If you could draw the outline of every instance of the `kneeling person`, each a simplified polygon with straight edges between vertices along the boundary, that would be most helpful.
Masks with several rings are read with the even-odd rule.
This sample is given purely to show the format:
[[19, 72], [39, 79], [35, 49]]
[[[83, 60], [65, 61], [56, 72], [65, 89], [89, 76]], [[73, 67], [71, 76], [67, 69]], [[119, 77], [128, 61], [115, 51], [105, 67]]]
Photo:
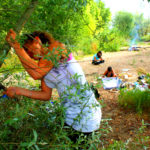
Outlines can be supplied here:
[[[33, 79], [41, 81], [41, 90], [35, 91], [19, 87], [8, 87], [5, 94], [10, 97], [15, 97], [15, 95], [20, 95], [28, 97], [34, 99], [44, 101], [49, 101], [52, 95], [52, 89], [56, 88], [59, 94], [61, 100], [61, 104], [64, 108], [65, 114], [65, 123], [70, 126], [74, 129], [80, 132], [86, 133], [90, 133], [98, 129], [99, 129], [101, 118], [101, 107], [96, 99], [94, 94], [90, 88], [89, 88], [83, 72], [80, 66], [73, 57], [71, 53], [68, 56], [66, 53], [67, 49], [66, 49], [65, 45], [56, 40], [51, 36], [47, 33], [39, 32], [34, 32], [33, 34], [27, 35], [27, 38], [22, 48], [16, 38], [16, 33], [12, 30], [10, 30], [6, 37], [7, 42], [14, 48], [22, 64], [26, 70]], [[51, 58], [51, 55], [56, 58], [56, 62], [52, 62], [51, 59], [45, 59], [45, 57]], [[46, 48], [43, 44], [49, 44]]]
[[111, 66], [109, 66], [105, 72], [103, 76], [110, 77], [116, 77], [116, 76]]

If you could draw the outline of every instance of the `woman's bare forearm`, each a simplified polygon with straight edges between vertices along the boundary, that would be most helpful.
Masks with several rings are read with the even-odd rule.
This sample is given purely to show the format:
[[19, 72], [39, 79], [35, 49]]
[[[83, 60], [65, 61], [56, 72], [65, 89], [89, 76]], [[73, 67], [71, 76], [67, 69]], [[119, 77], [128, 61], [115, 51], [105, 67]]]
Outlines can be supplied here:
[[45, 74], [46, 76], [47, 72], [43, 70], [45, 69], [41, 68], [37, 68], [35, 67], [31, 68], [31, 67], [27, 65], [22, 63], [23, 66], [31, 77], [35, 80], [37, 80], [43, 78]]
[[34, 67], [38, 67], [38, 65], [26, 52], [23, 48], [22, 49], [19, 42], [18, 44], [17, 40], [13, 45], [12, 47], [13, 47], [17, 55], [22, 63], [27, 65], [33, 68]]
[[34, 80], [35, 78], [35, 80], [40, 79], [46, 75], [47, 73], [53, 66], [50, 62], [49, 65], [50, 66], [39, 66], [39, 64], [37, 62], [30, 58], [30, 56], [26, 53], [24, 49], [20, 47], [20, 44], [16, 42], [13, 47], [15, 49], [16, 53], [18, 56], [23, 66], [26, 70], [31, 76]]
[[16, 95], [25, 96], [30, 98], [44, 101], [48, 101], [51, 97], [52, 93], [52, 89], [47, 92], [45, 91], [35, 91], [22, 88], [17, 87], [15, 88], [19, 88], [18, 89], [16, 93]]

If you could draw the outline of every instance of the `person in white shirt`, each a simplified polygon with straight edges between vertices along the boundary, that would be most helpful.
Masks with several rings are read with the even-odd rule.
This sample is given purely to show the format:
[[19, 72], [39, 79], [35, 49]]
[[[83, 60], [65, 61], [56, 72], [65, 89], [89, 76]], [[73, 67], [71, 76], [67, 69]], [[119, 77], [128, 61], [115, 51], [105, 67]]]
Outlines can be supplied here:
[[[69, 55], [67, 55], [61, 52], [67, 51], [63, 44], [55, 40], [50, 36], [46, 33], [39, 32], [35, 32], [29, 36], [22, 48], [16, 39], [16, 35], [14, 31], [10, 30], [6, 37], [7, 42], [14, 48], [22, 64], [31, 77], [41, 80], [41, 90], [37, 91], [30, 90], [19, 87], [11, 87], [7, 88], [5, 94], [10, 97], [15, 97], [16, 95], [20, 95], [39, 100], [46, 101], [50, 100], [52, 95], [52, 89], [55, 88], [58, 90], [59, 95], [61, 99], [61, 104], [64, 108], [65, 112], [65, 120], [66, 124], [70, 126], [77, 131], [85, 133], [90, 133], [98, 129], [99, 129], [101, 118], [101, 107], [99, 103], [96, 99], [94, 94], [91, 89], [86, 80], [83, 72], [80, 66], [77, 62], [73, 57], [71, 52]], [[51, 58], [51, 52], [54, 52], [52, 57], [56, 57], [57, 67], [52, 61], [47, 58]], [[43, 44], [47, 44], [48, 41], [48, 45], [46, 48], [41, 45]]]

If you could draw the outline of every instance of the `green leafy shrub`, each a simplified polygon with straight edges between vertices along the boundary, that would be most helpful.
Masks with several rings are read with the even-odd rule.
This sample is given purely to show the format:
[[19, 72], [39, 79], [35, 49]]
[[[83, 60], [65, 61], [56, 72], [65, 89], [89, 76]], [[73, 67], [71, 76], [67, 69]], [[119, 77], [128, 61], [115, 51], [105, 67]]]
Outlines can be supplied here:
[[146, 42], [150, 41], [150, 34], [146, 35], [142, 37], [141, 36], [141, 40]]
[[53, 150], [60, 149], [80, 149], [78, 148], [86, 149], [87, 147], [91, 149], [98, 147], [100, 135], [99, 131], [95, 132], [88, 137], [81, 132], [77, 141], [75, 144], [70, 138], [70, 136], [77, 135], [76, 131], [70, 128], [64, 124], [64, 113], [63, 109], [59, 103], [59, 101], [54, 100], [54, 103], [48, 102], [35, 101], [31, 101], [31, 100], [27, 98], [25, 99], [21, 99], [18, 101], [15, 99], [1, 99], [0, 106], [1, 113], [0, 124], [0, 149], [22, 149], [20, 150], [27, 149], [55, 149]]
[[121, 36], [125, 37], [129, 37], [131, 31], [133, 30], [134, 26], [134, 18], [132, 14], [128, 12], [124, 11], [121, 11], [117, 12], [113, 20], [113, 28], [114, 26], [117, 30], [118, 28], [118, 32]]
[[115, 39], [112, 41], [107, 42], [109, 43], [104, 43], [104, 51], [111, 52], [115, 51], [119, 51], [121, 46], [121, 44], [119, 40], [120, 39]]
[[[8, 148], [12, 147], [12, 149], [15, 148], [21, 149], [21, 147], [28, 148], [35, 147], [39, 147], [43, 145], [47, 145], [45, 144], [50, 141], [54, 141], [56, 138], [58, 133], [59, 133], [60, 127], [63, 124], [62, 119], [58, 118], [63, 115], [62, 111], [59, 105], [55, 106], [56, 110], [49, 113], [46, 109], [46, 104], [49, 108], [49, 109], [53, 110], [51, 103], [42, 104], [41, 102], [37, 102], [28, 100], [27, 99], [17, 102], [15, 101], [17, 100], [12, 100], [8, 99], [10, 100], [4, 100], [0, 105], [1, 112], [1, 116], [0, 123], [1, 121], [0, 130], [0, 149], [2, 149], [6, 147]], [[60, 114], [57, 116], [58, 112]], [[7, 146], [4, 144], [7, 143]], [[58, 131], [57, 133], [56, 131], [57, 129]], [[42, 143], [40, 144], [37, 143]]]
[[86, 37], [81, 40], [80, 41], [77, 45], [76, 48], [77, 49], [80, 51], [82, 51], [83, 54], [81, 55], [86, 54], [88, 54], [97, 53], [98, 49], [97, 51], [98, 43], [98, 41], [89, 37]]
[[119, 35], [118, 31], [115, 29], [111, 29], [113, 30], [107, 30], [101, 33], [100, 36], [100, 46], [99, 46], [101, 50], [109, 52], [113, 52], [118, 51], [121, 49], [121, 46], [126, 45], [125, 39]]
[[[4, 61], [4, 62], [1, 68], [0, 69], [1, 74], [2, 73], [9, 72], [18, 72], [20, 70], [24, 70], [24, 68], [22, 67], [20, 62], [19, 59], [15, 53], [11, 50], [8, 54]], [[3, 61], [1, 57], [0, 56], [0, 60]]]
[[150, 106], [150, 91], [148, 90], [142, 91], [138, 89], [130, 90], [124, 90], [124, 89], [120, 91], [119, 99], [118, 99], [120, 104], [125, 107], [132, 108], [136, 110], [136, 111], [141, 113], [141, 112], [145, 110], [149, 110]]

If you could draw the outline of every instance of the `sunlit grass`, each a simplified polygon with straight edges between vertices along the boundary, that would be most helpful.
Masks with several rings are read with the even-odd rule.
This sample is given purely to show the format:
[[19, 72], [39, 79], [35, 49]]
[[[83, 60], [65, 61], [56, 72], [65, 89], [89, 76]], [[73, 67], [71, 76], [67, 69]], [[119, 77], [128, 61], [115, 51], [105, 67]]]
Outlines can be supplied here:
[[142, 91], [138, 89], [130, 90], [125, 89], [124, 91], [124, 89], [120, 91], [119, 99], [118, 100], [120, 104], [121, 105], [128, 108], [132, 108], [132, 109], [136, 110], [136, 111], [141, 113], [142, 112], [150, 109], [150, 90], [148, 90]]

